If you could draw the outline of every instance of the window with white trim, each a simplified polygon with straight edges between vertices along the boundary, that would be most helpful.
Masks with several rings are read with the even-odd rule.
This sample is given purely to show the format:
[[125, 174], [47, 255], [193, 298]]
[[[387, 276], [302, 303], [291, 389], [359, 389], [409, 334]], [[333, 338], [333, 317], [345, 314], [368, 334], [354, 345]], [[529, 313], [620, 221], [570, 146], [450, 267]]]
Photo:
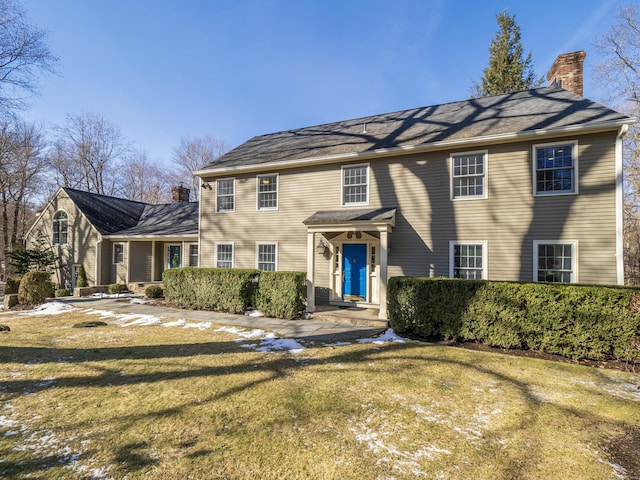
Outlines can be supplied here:
[[233, 268], [233, 253], [234, 247], [233, 243], [217, 243], [216, 246], [216, 268]]
[[235, 208], [235, 179], [231, 178], [232, 179], [221, 179], [217, 180], [217, 201], [216, 199], [217, 212], [233, 212]]
[[257, 175], [257, 193], [258, 197], [257, 202], [257, 206], [258, 210], [273, 210], [278, 208], [278, 174], [272, 174], [268, 175]]
[[68, 214], [64, 211], [60, 210], [55, 213], [53, 220], [52, 229], [53, 233], [52, 244], [57, 245], [63, 245], [68, 243]]
[[199, 262], [198, 263], [199, 251], [198, 244], [190, 244], [189, 247], [189, 267], [197, 267]]
[[113, 246], [113, 264], [124, 264], [124, 243], [114, 243]]
[[450, 277], [455, 278], [472, 280], [487, 279], [486, 269], [487, 247], [486, 242], [474, 242], [466, 243], [450, 242]]
[[535, 195], [542, 195], [576, 193], [576, 183], [577, 143], [567, 143], [565, 144], [543, 145], [534, 146], [534, 189]]
[[485, 180], [486, 170], [486, 152], [477, 152], [473, 153], [454, 154], [451, 156], [452, 186], [452, 199], [461, 199], [486, 198]]
[[257, 266], [258, 270], [267, 271], [277, 271], [277, 244], [273, 243], [261, 243], [257, 245]]
[[342, 205], [368, 205], [368, 201], [369, 165], [359, 165], [357, 166], [342, 167]]
[[577, 246], [577, 242], [558, 242], [534, 241], [534, 247], [535, 269], [535, 280], [541, 282], [563, 282], [567, 283], [576, 281], [576, 266]]

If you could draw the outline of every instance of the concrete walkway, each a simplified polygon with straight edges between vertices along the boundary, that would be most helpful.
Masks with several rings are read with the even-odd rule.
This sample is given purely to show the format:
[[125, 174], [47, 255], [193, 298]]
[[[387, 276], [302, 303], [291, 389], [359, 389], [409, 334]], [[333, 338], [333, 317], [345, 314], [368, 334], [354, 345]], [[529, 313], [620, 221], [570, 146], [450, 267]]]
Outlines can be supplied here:
[[57, 299], [75, 307], [110, 311], [119, 314], [136, 314], [156, 316], [165, 319], [181, 319], [199, 322], [205, 321], [221, 325], [255, 328], [270, 331], [283, 338], [293, 338], [308, 341], [343, 341], [374, 336], [384, 332], [384, 328], [353, 324], [346, 319], [342, 322], [325, 321], [311, 319], [287, 320], [205, 311], [187, 310], [152, 304], [131, 303], [131, 297], [119, 298], [103, 298], [85, 297], [83, 298], [73, 298]]

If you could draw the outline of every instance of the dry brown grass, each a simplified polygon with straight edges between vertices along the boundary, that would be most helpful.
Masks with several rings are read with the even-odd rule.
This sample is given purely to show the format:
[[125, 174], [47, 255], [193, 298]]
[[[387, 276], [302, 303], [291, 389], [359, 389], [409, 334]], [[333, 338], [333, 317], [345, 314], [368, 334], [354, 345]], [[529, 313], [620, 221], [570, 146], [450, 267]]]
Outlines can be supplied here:
[[0, 478], [246, 479], [402, 479], [407, 478], [514, 479], [595, 479], [632, 478], [640, 473], [622, 469], [626, 466], [606, 446], [640, 428], [640, 375], [419, 343], [354, 344], [334, 347], [308, 344], [302, 353], [255, 351], [232, 334], [191, 328], [148, 326], [73, 328], [74, 324], [96, 318], [76, 312], [46, 317], [0, 316], [12, 331], [0, 335]]

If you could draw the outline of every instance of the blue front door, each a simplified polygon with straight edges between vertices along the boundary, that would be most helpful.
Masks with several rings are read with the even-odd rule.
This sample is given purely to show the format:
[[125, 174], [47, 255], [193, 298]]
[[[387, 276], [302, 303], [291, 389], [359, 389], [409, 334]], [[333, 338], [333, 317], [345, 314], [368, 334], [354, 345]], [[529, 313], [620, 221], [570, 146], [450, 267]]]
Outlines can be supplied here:
[[342, 287], [344, 301], [366, 301], [367, 269], [367, 244], [343, 244], [343, 283]]
[[170, 245], [168, 255], [168, 269], [175, 268], [181, 268], [181, 245]]

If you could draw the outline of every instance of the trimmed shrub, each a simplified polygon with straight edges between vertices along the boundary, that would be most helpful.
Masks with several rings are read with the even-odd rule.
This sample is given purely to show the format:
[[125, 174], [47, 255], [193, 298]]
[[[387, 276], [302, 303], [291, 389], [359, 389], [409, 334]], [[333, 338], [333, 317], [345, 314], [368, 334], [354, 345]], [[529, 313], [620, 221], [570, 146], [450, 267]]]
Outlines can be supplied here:
[[186, 267], [168, 269], [163, 272], [164, 296], [167, 300], [182, 308], [220, 311], [234, 313], [243, 313], [252, 305], [258, 277], [260, 273], [258, 270], [246, 269], [228, 269]]
[[78, 269], [78, 275], [76, 283], [76, 287], [81, 288], [87, 287], [88, 285], [87, 276], [86, 271], [83, 265], [80, 265]]
[[164, 295], [163, 289], [160, 286], [156, 285], [150, 285], [152, 286], [148, 286], [145, 290], [145, 296], [149, 298], [162, 298]]
[[640, 292], [633, 288], [563, 284], [498, 282], [408, 277], [394, 277], [388, 281], [388, 314], [391, 327], [399, 333], [410, 333], [425, 338], [442, 338], [460, 341], [476, 341], [492, 346], [507, 348], [528, 348], [576, 359], [585, 358], [599, 360], [614, 358], [625, 361], [640, 361], [640, 356], [633, 346], [633, 339], [640, 336]]
[[20, 283], [20, 279], [14, 279], [8, 278], [6, 281], [5, 289], [5, 293], [6, 295], [13, 294], [17, 294], [18, 292], [19, 287]]
[[110, 284], [108, 288], [108, 293], [111, 294], [119, 294], [128, 291], [128, 289], [127, 285], [114, 283], [115, 284]]
[[63, 289], [56, 289], [55, 292], [55, 296], [56, 298], [70, 296], [70, 290], [65, 288]]
[[306, 295], [306, 272], [261, 272], [260, 274], [254, 307], [262, 312], [268, 317], [288, 319], [298, 318], [305, 307]]
[[43, 271], [29, 271], [22, 277], [18, 291], [18, 300], [20, 304], [27, 305], [35, 305], [43, 303], [48, 298], [53, 296], [54, 291], [54, 287], [51, 281], [51, 277], [50, 273]]

